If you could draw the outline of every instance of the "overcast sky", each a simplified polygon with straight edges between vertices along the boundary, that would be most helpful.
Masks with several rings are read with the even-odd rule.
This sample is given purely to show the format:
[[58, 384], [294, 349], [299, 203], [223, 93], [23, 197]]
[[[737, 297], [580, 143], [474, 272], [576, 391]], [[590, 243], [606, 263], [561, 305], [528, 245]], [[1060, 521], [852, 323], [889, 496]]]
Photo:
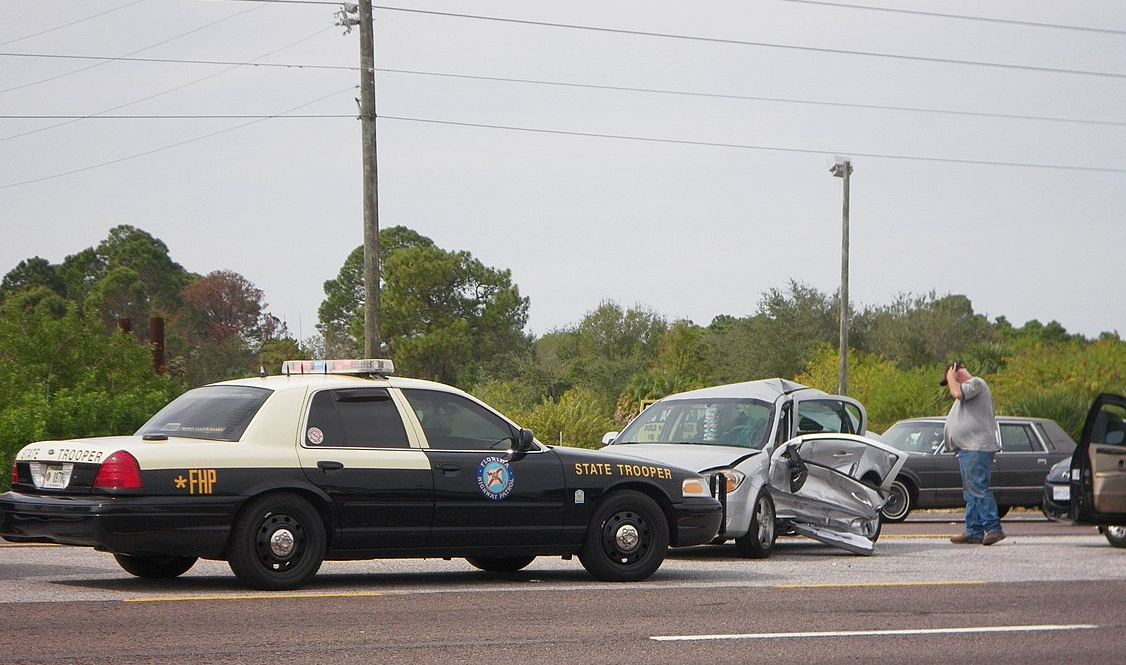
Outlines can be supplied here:
[[[717, 315], [753, 315], [763, 292], [797, 280], [828, 294], [840, 286], [842, 184], [826, 167], [833, 154], [852, 158], [850, 296], [855, 307], [887, 305], [899, 294], [965, 294], [979, 313], [1015, 323], [1057, 320], [1074, 334], [1126, 330], [1126, 2], [1107, 0], [918, 1], [815, 2], [803, 0], [658, 1], [405, 0], [375, 9], [380, 226], [407, 225], [448, 250], [466, 250], [490, 267], [508, 269], [530, 304], [529, 330], [537, 335], [574, 324], [605, 299], [706, 325]], [[264, 291], [268, 308], [300, 336], [313, 335], [323, 287], [362, 240], [360, 125], [357, 119], [358, 31], [343, 35], [333, 3], [210, 0], [2, 0], [0, 15], [0, 275], [34, 255], [55, 263], [103, 240], [114, 225], [133, 224], [167, 243], [173, 259], [194, 273], [236, 270]]]

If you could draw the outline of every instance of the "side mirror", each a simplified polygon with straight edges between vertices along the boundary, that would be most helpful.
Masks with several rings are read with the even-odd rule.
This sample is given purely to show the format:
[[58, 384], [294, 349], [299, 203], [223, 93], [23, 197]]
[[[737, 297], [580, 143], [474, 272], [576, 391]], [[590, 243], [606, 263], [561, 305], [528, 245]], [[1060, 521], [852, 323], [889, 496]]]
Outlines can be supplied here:
[[512, 446], [504, 458], [510, 461], [515, 462], [523, 458], [527, 453], [535, 448], [533, 431], [522, 427], [514, 436], [512, 442]]
[[603, 446], [609, 445], [613, 440], [617, 438], [620, 432], [616, 431], [612, 431], [606, 433], [602, 438], [601, 442]]

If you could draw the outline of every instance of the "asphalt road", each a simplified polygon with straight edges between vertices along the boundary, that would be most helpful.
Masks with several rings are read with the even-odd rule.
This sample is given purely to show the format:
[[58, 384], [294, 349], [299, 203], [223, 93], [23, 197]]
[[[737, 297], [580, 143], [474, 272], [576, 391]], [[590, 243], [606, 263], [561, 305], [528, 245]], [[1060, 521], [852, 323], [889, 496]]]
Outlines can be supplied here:
[[737, 559], [732, 546], [675, 550], [653, 579], [636, 585], [593, 582], [577, 561], [542, 558], [520, 573], [504, 576], [487, 575], [458, 560], [328, 562], [311, 585], [294, 593], [258, 592], [241, 588], [224, 562], [202, 562], [178, 580], [155, 584], [129, 577], [108, 555], [77, 548], [42, 546], [0, 546], [0, 663], [390, 663], [569, 663], [918, 662], [1121, 662], [1126, 651], [1126, 619], [1119, 608], [1126, 595], [1126, 550], [1111, 547], [1093, 528], [1055, 524], [1028, 514], [1005, 520], [1008, 539], [992, 547], [951, 545], [945, 538], [959, 531], [955, 515], [919, 515], [926, 520], [886, 526], [873, 557], [856, 556], [801, 538], [782, 538], [774, 555], [766, 561]]

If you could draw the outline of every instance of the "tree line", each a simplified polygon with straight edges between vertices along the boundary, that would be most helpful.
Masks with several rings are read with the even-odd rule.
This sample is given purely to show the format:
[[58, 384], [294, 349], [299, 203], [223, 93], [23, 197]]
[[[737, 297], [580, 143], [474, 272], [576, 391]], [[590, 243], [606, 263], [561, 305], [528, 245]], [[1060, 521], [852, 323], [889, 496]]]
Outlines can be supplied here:
[[[766, 289], [751, 315], [719, 315], [706, 325], [670, 319], [649, 308], [601, 301], [578, 322], [535, 337], [525, 332], [529, 304], [507, 270], [487, 267], [467, 252], [445, 250], [414, 230], [399, 226], [381, 231], [381, 356], [393, 358], [399, 374], [453, 384], [479, 396], [548, 443], [596, 447], [605, 432], [622, 428], [650, 400], [693, 388], [771, 377], [789, 378], [832, 393], [837, 389], [838, 298], [797, 281]], [[360, 356], [364, 347], [363, 249], [359, 246], [348, 256], [336, 277], [325, 282], [316, 335], [299, 341], [267, 309], [262, 291], [232, 269], [194, 275], [172, 260], [166, 244], [134, 226], [118, 226], [97, 246], [80, 251], [56, 265], [37, 257], [22, 261], [0, 281], [0, 462], [9, 469], [16, 449], [34, 440], [131, 433], [163, 404], [186, 389], [217, 380], [278, 371], [283, 359]], [[1126, 346], [1115, 331], [1090, 339], [1066, 331], [1059, 323], [1030, 321], [1017, 328], [1002, 316], [992, 321], [975, 311], [965, 295], [902, 295], [889, 304], [855, 309], [850, 318], [849, 393], [867, 406], [872, 431], [881, 432], [900, 418], [945, 414], [949, 398], [938, 385], [945, 366], [956, 358], [991, 383], [999, 413], [1053, 418], [1076, 437], [1088, 404], [1098, 392], [1126, 392]], [[155, 370], [146, 322], [155, 316], [165, 321], [165, 365]]]

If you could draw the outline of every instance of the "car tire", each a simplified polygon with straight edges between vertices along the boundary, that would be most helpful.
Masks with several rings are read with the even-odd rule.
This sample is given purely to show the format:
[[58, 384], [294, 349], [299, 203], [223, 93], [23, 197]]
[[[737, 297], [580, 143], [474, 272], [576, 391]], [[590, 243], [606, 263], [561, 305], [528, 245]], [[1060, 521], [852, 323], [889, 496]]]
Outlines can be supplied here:
[[1120, 548], [1126, 548], [1126, 526], [1107, 526], [1102, 528], [1103, 534], [1107, 540], [1112, 546]]
[[746, 534], [735, 539], [736, 548], [740, 555], [746, 558], [763, 559], [768, 558], [773, 551], [777, 535], [774, 503], [769, 493], [763, 488], [756, 499], [753, 512]]
[[268, 590], [289, 590], [301, 587], [316, 574], [324, 558], [326, 547], [325, 527], [320, 515], [308, 501], [289, 494], [265, 495], [251, 502], [240, 514], [233, 525], [228, 560], [231, 569], [242, 582], [255, 589]]
[[120, 566], [127, 572], [139, 578], [148, 579], [170, 579], [178, 577], [189, 570], [197, 560], [197, 557], [172, 555], [136, 555], [120, 553], [115, 553], [114, 557]]
[[882, 520], [891, 523], [899, 523], [905, 520], [913, 508], [911, 490], [907, 483], [898, 479], [892, 481], [889, 493], [889, 498], [881, 509]]
[[998, 504], [998, 518], [1002, 518], [1010, 512], [1011, 506]]
[[522, 569], [529, 565], [536, 557], [534, 556], [516, 556], [512, 557], [467, 557], [466, 561], [473, 566], [484, 571], [498, 573], [503, 573], [514, 572]]
[[866, 536], [872, 543], [876, 543], [878, 540], [882, 530], [882, 525], [884, 521], [881, 515], [878, 515], [874, 525], [869, 524], [870, 533]]
[[579, 556], [580, 562], [591, 575], [603, 581], [628, 582], [644, 580], [653, 574], [664, 560], [669, 545], [669, 530], [664, 513], [652, 498], [640, 492], [622, 489], [605, 497], [592, 516]]

